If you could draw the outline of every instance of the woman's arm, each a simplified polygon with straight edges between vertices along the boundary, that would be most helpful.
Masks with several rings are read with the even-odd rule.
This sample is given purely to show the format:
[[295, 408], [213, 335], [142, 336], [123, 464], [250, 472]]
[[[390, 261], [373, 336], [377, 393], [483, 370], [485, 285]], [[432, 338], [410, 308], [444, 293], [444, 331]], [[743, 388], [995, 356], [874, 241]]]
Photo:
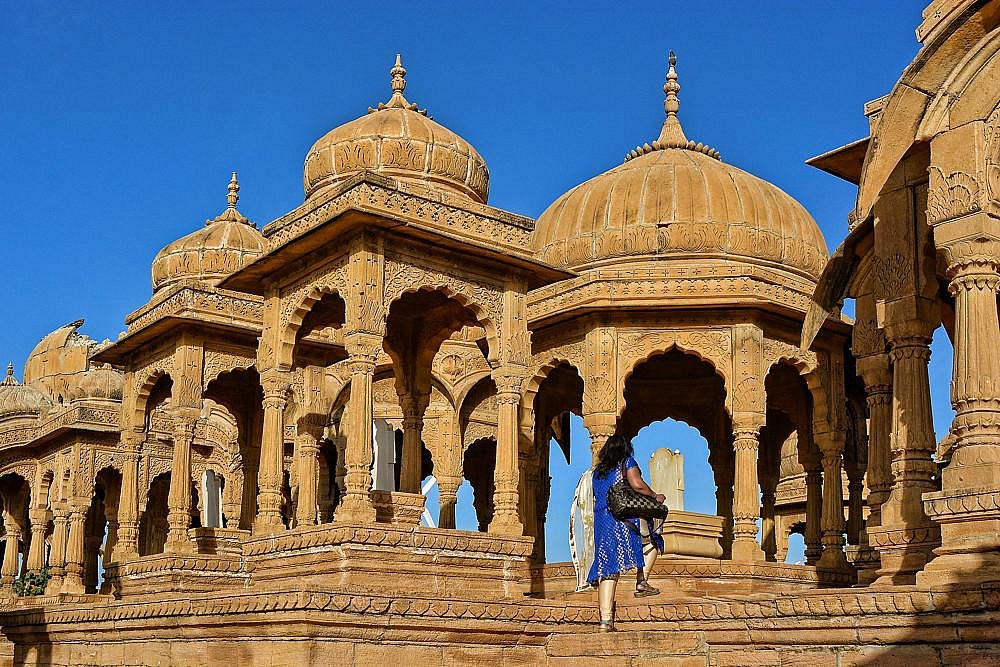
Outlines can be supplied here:
[[659, 502], [663, 502], [665, 498], [662, 494], [657, 494], [646, 484], [642, 478], [641, 473], [638, 467], [631, 467], [626, 472], [626, 477], [631, 488], [642, 495], [653, 497]]

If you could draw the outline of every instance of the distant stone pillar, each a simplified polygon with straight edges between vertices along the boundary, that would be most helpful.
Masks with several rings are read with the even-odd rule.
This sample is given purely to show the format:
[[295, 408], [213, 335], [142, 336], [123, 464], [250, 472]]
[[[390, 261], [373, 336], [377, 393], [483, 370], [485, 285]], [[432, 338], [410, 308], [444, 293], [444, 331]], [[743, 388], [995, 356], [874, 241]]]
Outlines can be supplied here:
[[189, 553], [193, 548], [187, 531], [191, 524], [192, 485], [191, 474], [191, 451], [198, 412], [188, 409], [175, 412], [173, 438], [174, 443], [168, 502], [168, 532], [165, 547], [165, 553]]
[[777, 476], [777, 470], [769, 468], [765, 471], [758, 470], [761, 489], [761, 545], [766, 561], [777, 561], [778, 541], [776, 533], [777, 525], [775, 513]]
[[122, 433], [122, 485], [118, 510], [118, 545], [114, 557], [120, 563], [138, 556], [139, 521], [138, 516], [138, 486], [139, 448], [144, 434], [138, 430]]
[[20, 530], [13, 526], [13, 523], [8, 514], [5, 518], [5, 523], [6, 533], [4, 537], [5, 545], [3, 561], [0, 567], [0, 589], [9, 594], [13, 594], [13, 584], [17, 576], [17, 572], [20, 536]]
[[667, 448], [661, 448], [654, 451], [651, 457], [649, 465], [650, 471], [650, 485], [653, 490], [665, 496], [665, 503], [671, 511], [684, 511], [684, 457], [679, 451], [675, 452]]
[[940, 533], [938, 527], [928, 518], [923, 509], [922, 494], [935, 491], [936, 463], [931, 459], [936, 447], [932, 421], [928, 368], [932, 325], [923, 319], [912, 319], [890, 323], [885, 326], [891, 349], [890, 356], [893, 366], [893, 419], [891, 444], [893, 487], [882, 507], [880, 528], [870, 532], [869, 537], [881, 556], [881, 566], [876, 583], [880, 585], [913, 584], [916, 572], [922, 569], [939, 543]]
[[871, 544], [871, 534], [881, 526], [881, 507], [887, 498], [892, 487], [892, 475], [890, 467], [890, 440], [892, 425], [892, 384], [888, 353], [882, 353], [857, 359], [858, 371], [865, 384], [869, 417], [868, 440], [868, 465], [865, 473], [868, 490], [867, 503], [870, 511], [865, 528], [868, 549], [876, 552], [875, 557], [863, 556], [858, 563], [858, 585], [868, 585], [876, 579], [880, 563], [877, 552]]
[[28, 571], [36, 573], [41, 572], [45, 566], [45, 536], [48, 526], [47, 510], [41, 508], [36, 508], [29, 511], [30, 524], [31, 528], [30, 533], [30, 541], [26, 566]]
[[805, 548], [805, 561], [807, 565], [817, 565], [823, 552], [822, 537], [823, 483], [822, 469], [816, 461], [806, 468], [805, 480], [806, 484], [806, 521], [804, 538]]
[[320, 415], [314, 415], [299, 420], [295, 446], [297, 464], [299, 488], [296, 521], [299, 526], [315, 525], [317, 521], [318, 504], [317, 500], [318, 492], [319, 462], [320, 442], [322, 438], [326, 419]]
[[843, 503], [844, 499], [842, 477], [845, 440], [843, 432], [827, 432], [815, 436], [821, 453], [821, 463], [823, 471], [822, 510], [821, 526], [822, 530], [822, 554], [816, 566], [828, 569], [844, 570], [847, 566], [844, 537], [845, 525]]
[[757, 520], [760, 516], [759, 487], [757, 471], [758, 444], [758, 434], [763, 421], [763, 414], [757, 422], [747, 421], [734, 425], [735, 475], [733, 510], [734, 524], [733, 531], [732, 560], [746, 562], [764, 560], [764, 553], [757, 541]]
[[337, 520], [360, 523], [375, 523], [375, 514], [370, 495], [372, 486], [371, 469], [373, 454], [373, 399], [372, 388], [376, 357], [382, 346], [382, 336], [355, 332], [346, 337], [347, 352], [350, 356], [349, 365], [351, 372], [350, 396], [348, 406], [348, 435], [345, 450], [345, 495], [337, 512]]
[[50, 578], [46, 588], [46, 594], [51, 595], [57, 594], [61, 590], [66, 570], [67, 533], [69, 520], [68, 512], [64, 509], [53, 509], [53, 529], [49, 568]]
[[963, 580], [994, 580], [1000, 577], [1000, 396], [1000, 326], [997, 309], [997, 293], [1000, 288], [1000, 239], [995, 231], [1000, 222], [982, 212], [935, 227], [935, 239], [947, 264], [950, 293], [955, 297], [955, 332], [951, 398], [956, 415], [951, 428], [952, 439], [947, 466], [942, 470], [942, 491], [925, 493], [923, 497], [928, 514], [941, 526], [941, 546], [935, 550], [936, 557], [918, 577], [919, 582], [946, 583]]
[[445, 528], [454, 529], [456, 526], [456, 517], [457, 491], [461, 484], [461, 478], [452, 476], [442, 476], [437, 477], [439, 495], [440, 507], [438, 524], [440, 528]]
[[522, 374], [505, 370], [492, 375], [497, 387], [498, 416], [496, 465], [494, 479], [494, 509], [493, 518], [489, 526], [489, 532], [511, 535], [523, 535], [523, 529], [519, 509], [519, 407], [521, 400], [521, 388], [524, 378]]
[[410, 394], [401, 398], [403, 413], [403, 442], [400, 481], [400, 491], [406, 493], [417, 494], [421, 493], [423, 450], [422, 436], [424, 421], [424, 416], [429, 400], [429, 394]]
[[720, 539], [720, 544], [723, 552], [721, 558], [727, 560], [732, 558], [733, 526], [733, 503], [734, 475], [732, 467], [720, 461], [713, 467], [717, 487], [716, 496], [717, 515], [723, 517], [722, 537]]
[[65, 593], [78, 594], [86, 592], [83, 580], [84, 570], [84, 547], [86, 512], [80, 509], [75, 508], [70, 510], [69, 519], [69, 525], [66, 560], [66, 571], [61, 592]]
[[285, 373], [273, 370], [262, 374], [261, 381], [264, 390], [263, 407], [263, 431], [258, 478], [258, 512], [254, 526], [254, 532], [265, 534], [283, 530], [282, 509], [285, 500], [282, 491], [284, 467], [284, 415], [290, 383]]

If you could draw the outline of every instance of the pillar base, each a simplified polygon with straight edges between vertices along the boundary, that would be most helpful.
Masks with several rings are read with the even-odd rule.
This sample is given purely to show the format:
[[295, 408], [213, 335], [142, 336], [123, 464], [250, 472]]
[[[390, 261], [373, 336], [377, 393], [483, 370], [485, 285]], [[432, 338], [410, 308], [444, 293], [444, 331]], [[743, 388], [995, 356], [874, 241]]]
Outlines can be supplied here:
[[815, 567], [829, 570], [842, 571], [851, 569], [844, 551], [837, 549], [825, 549]]
[[732, 544], [731, 553], [731, 560], [735, 561], [748, 562], [765, 561], [765, 554], [759, 544], [754, 540], [745, 540], [735, 539]]
[[879, 553], [881, 566], [877, 571], [878, 578], [873, 582], [873, 586], [913, 585], [916, 581], [916, 575], [934, 556], [933, 551], [940, 544], [938, 526], [928, 526], [911, 529], [879, 529], [870, 533], [869, 538], [871, 543]]
[[[376, 521], [376, 513], [369, 497], [365, 495], [357, 495], [349, 494], [344, 497], [339, 507], [336, 508], [334, 517], [335, 521], [340, 522], [368, 524], [374, 524]], [[255, 533], [257, 532], [255, 525]]]
[[934, 550], [934, 559], [917, 578], [918, 582], [932, 584], [971, 582], [1000, 581], [1000, 489], [990, 488], [955, 489], [923, 494], [925, 511], [940, 527], [941, 538], [939, 547]]
[[494, 534], [522, 536], [524, 531], [523, 525], [517, 515], [506, 515], [497, 513], [490, 523], [488, 529], [489, 533]]
[[63, 581], [62, 587], [60, 592], [67, 594], [82, 594], [86, 592], [86, 590], [80, 574], [67, 574]]

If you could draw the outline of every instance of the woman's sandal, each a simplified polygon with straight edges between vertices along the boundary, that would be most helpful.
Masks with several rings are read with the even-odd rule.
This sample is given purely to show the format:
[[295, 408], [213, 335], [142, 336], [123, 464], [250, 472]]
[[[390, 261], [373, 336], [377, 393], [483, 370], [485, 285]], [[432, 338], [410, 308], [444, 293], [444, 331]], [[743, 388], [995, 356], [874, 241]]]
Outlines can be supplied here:
[[598, 631], [603, 633], [616, 631], [612, 621], [605, 621], [603, 620], [599, 622]]
[[647, 581], [644, 580], [636, 583], [636, 589], [634, 594], [636, 598], [659, 595], [661, 591], [656, 588], [651, 586]]

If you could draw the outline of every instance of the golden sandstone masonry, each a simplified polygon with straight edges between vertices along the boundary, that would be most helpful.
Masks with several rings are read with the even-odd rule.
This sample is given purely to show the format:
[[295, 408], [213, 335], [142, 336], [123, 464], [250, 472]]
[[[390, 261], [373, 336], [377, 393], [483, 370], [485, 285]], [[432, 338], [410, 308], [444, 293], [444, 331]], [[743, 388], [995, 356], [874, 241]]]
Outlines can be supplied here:
[[[474, 148], [405, 98], [405, 69], [397, 56], [389, 100], [319, 139], [305, 158], [303, 205], [258, 230], [237, 208], [240, 187], [233, 173], [224, 212], [156, 255], [151, 301], [126, 318], [127, 332], [116, 342], [97, 343], [78, 333], [81, 321], [59, 328], [37, 345], [18, 380], [12, 365], [0, 385], [0, 607], [0, 665], [340, 665], [415, 664], [570, 665], [987, 665], [1000, 664], [1000, 148], [1000, 1], [935, 0], [916, 31], [923, 47], [889, 95], [865, 105], [871, 136], [809, 161], [859, 186], [845, 239], [831, 257], [813, 218], [781, 189], [731, 165], [681, 129], [678, 71], [670, 55], [663, 130], [613, 168], [566, 192], [536, 221], [488, 205], [489, 171]], [[718, 492], [716, 516], [676, 512], [667, 527], [669, 550], [653, 574], [666, 590], [659, 598], [619, 597], [617, 633], [597, 635], [596, 595], [577, 594], [571, 565], [545, 562], [543, 530], [549, 491], [549, 446], [568, 446], [568, 414], [580, 414], [595, 442], [670, 417], [687, 421], [706, 438]], [[946, 439], [936, 443], [930, 414], [929, 342], [941, 326], [955, 345], [951, 396], [957, 415]], [[464, 479], [472, 483], [479, 531], [455, 530], [456, 491]], [[421, 481], [433, 473], [440, 487], [440, 526], [424, 525]], [[789, 534], [805, 535], [806, 564], [784, 564]], [[855, 322], [839, 314], [845, 297], [856, 300]]]

